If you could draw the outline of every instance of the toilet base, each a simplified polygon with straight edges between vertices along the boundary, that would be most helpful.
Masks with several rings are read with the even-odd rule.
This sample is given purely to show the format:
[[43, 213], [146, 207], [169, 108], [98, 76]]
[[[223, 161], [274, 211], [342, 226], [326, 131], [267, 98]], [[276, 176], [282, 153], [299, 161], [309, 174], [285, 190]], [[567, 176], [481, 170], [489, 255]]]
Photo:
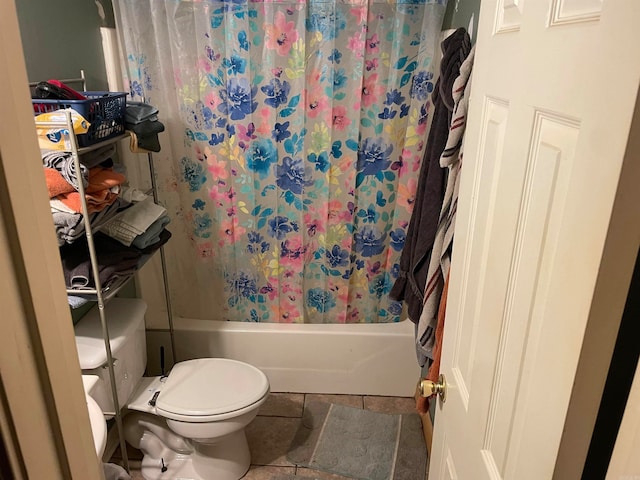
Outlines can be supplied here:
[[191, 456], [194, 469], [203, 479], [238, 480], [247, 472], [250, 466], [250, 453], [244, 429], [242, 429], [220, 439], [214, 444], [209, 444], [193, 442], [194, 452]]
[[158, 459], [145, 455], [142, 461], [141, 470], [142, 475], [145, 480], [207, 480], [211, 479], [222, 480], [237, 480], [243, 477], [249, 469], [249, 465], [242, 467], [242, 471], [230, 472], [226, 471], [215, 473], [215, 471], [204, 476], [197, 472], [194, 466], [193, 456], [178, 454], [168, 449], [163, 459], [167, 470], [162, 473], [162, 462]]
[[131, 445], [141, 450], [144, 455], [141, 467], [141, 473], [146, 480], [238, 480], [244, 476], [250, 467], [250, 453], [244, 429], [242, 428], [208, 443], [185, 439], [170, 430], [163, 418], [143, 413], [135, 412], [125, 416], [125, 437]]

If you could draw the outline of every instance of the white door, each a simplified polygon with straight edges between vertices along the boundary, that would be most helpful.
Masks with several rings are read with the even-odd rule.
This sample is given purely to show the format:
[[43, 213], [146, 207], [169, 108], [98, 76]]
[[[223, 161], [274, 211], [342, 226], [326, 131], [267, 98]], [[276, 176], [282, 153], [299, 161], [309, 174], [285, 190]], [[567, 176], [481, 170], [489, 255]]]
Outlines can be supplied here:
[[449, 384], [447, 402], [437, 406], [430, 480], [473, 479], [548, 480], [553, 476], [594, 293], [631, 124], [640, 76], [640, 3], [635, 0], [482, 0], [465, 148], [441, 368]]

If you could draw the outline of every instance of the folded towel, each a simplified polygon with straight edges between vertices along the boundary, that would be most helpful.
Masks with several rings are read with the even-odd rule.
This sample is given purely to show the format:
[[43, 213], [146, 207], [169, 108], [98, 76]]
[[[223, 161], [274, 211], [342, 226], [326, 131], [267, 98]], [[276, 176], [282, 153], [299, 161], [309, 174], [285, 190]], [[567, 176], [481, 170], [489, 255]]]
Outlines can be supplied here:
[[79, 231], [84, 232], [83, 216], [78, 213], [71, 213], [51, 210], [59, 246], [63, 245], [70, 234], [72, 235]]
[[[120, 275], [124, 275], [134, 271], [142, 254], [140, 250], [126, 247], [104, 235], [96, 233], [94, 240], [97, 254], [98, 268], [98, 275], [103, 287], [107, 286]], [[95, 288], [87, 242], [85, 241], [78, 241], [60, 249], [63, 270], [67, 287], [77, 289]]]
[[129, 132], [131, 137], [130, 147], [132, 151], [136, 152], [142, 150], [157, 152], [160, 152], [160, 147], [158, 134], [166, 129], [160, 121], [154, 120], [147, 120], [136, 123], [126, 123], [126, 128]]
[[[99, 232], [94, 237], [94, 242], [97, 253], [98, 275], [103, 288], [107, 287], [120, 277], [132, 273], [142, 266], [147, 255], [151, 255], [171, 238], [171, 233], [164, 229], [160, 235], [160, 242], [143, 249], [132, 247], [127, 247]], [[65, 280], [68, 288], [77, 289], [80, 294], [83, 289], [95, 288], [95, 284], [86, 239], [60, 248], [60, 253]]]
[[123, 184], [126, 180], [125, 176], [111, 169], [99, 167], [95, 167], [89, 170], [89, 184], [85, 191], [87, 193], [92, 193], [111, 188]]
[[72, 192], [75, 190], [74, 187], [65, 180], [58, 170], [51, 168], [44, 168], [45, 178], [49, 194], [49, 198], [53, 198], [59, 195]]
[[[53, 198], [50, 202], [52, 215], [56, 229], [57, 240], [60, 247], [66, 243], [72, 243], [85, 235], [85, 227], [82, 214], [73, 211], [62, 202]], [[132, 204], [119, 196], [114, 203], [108, 206], [99, 212], [94, 213], [90, 215], [90, 221], [93, 231], [97, 231], [103, 224], [131, 205]]]
[[[105, 189], [90, 193], [85, 194], [88, 209], [88, 213], [100, 212], [108, 206], [113, 204], [118, 199], [119, 187], [114, 187], [111, 189]], [[60, 195], [57, 198], [72, 210], [79, 213], [82, 212], [81, 198], [79, 192], [73, 192]]]
[[[135, 153], [155, 152], [159, 152], [161, 148], [159, 141], [158, 133], [164, 131], [164, 125], [160, 121], [155, 122], [150, 122], [153, 126], [153, 128], [137, 128], [128, 123], [126, 127], [130, 137], [130, 150]], [[140, 124], [141, 126], [145, 124]]]
[[50, 200], [50, 204], [52, 212], [56, 211], [69, 213], [74, 214], [79, 214], [67, 206], [57, 198], [53, 198], [51, 199]]
[[[160, 241], [140, 250], [143, 255], [143, 260], [145, 255], [150, 255], [157, 251], [161, 247], [168, 242], [172, 235], [167, 229], [163, 229], [159, 236], [160, 237]], [[130, 248], [135, 248], [134, 246]], [[141, 266], [139, 263], [139, 267]]]
[[116, 144], [111, 144], [84, 154], [80, 157], [82, 164], [88, 166], [86, 167], [91, 168], [101, 164], [107, 160], [111, 159], [115, 156], [116, 152]]
[[149, 197], [144, 200], [135, 204], [105, 224], [101, 229], [102, 232], [117, 240], [127, 246], [131, 245], [136, 237], [146, 232], [149, 227], [157, 220], [166, 214], [166, 209], [154, 203], [152, 198]]
[[[85, 190], [85, 194], [88, 206], [89, 213], [99, 212], [108, 206], [113, 204], [118, 197], [120, 186], [126, 179], [123, 175], [110, 169], [99, 167], [94, 167], [89, 170], [89, 184]], [[56, 193], [56, 198], [62, 202], [71, 212], [82, 213], [80, 195], [71, 185], [65, 182], [72, 189], [66, 193], [61, 193], [64, 189], [58, 178], [55, 174], [47, 171], [53, 169], [45, 169], [45, 174], [52, 179], [47, 181], [50, 195]]]
[[[103, 190], [107, 190], [120, 185], [126, 181], [126, 177], [123, 175], [110, 169], [101, 167], [94, 167], [89, 170], [89, 179], [88, 184], [85, 189], [85, 193], [94, 193]], [[53, 168], [44, 168], [45, 177], [50, 199], [62, 195], [76, 192], [76, 188], [66, 180], [58, 170]]]
[[[73, 186], [77, 190], [78, 188], [77, 175], [75, 163], [73, 160], [73, 155], [68, 152], [49, 150], [42, 153], [43, 166], [46, 168], [52, 168], [57, 170], [67, 182]], [[89, 169], [85, 166], [81, 164], [80, 168], [83, 184], [86, 188], [88, 184], [89, 174]]]
[[132, 245], [138, 248], [143, 249], [159, 242], [161, 233], [170, 222], [170, 219], [168, 215], [164, 215], [157, 220], [143, 233], [139, 235], [133, 240]]
[[130, 203], [136, 203], [144, 200], [148, 197], [145, 193], [138, 189], [129, 187], [127, 186], [123, 186], [120, 193], [120, 197]]
[[68, 295], [68, 302], [69, 306], [73, 309], [77, 309], [86, 304], [89, 303], [89, 300], [85, 298], [76, 296]]
[[140, 102], [130, 102], [132, 101], [126, 103], [125, 118], [125, 123], [136, 124], [146, 121], [153, 121], [157, 120], [158, 109], [151, 105]]

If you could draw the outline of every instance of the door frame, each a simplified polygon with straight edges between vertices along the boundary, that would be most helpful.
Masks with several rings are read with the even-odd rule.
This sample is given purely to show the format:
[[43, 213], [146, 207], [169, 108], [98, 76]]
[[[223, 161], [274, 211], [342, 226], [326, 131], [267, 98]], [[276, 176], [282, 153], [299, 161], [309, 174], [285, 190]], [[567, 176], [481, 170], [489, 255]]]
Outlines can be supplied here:
[[554, 473], [554, 479], [580, 478], [586, 460], [619, 330], [640, 245], [640, 140], [640, 95], [637, 94], [618, 186], [606, 238], [576, 374]]
[[1, 385], [4, 395], [0, 402], [0, 422], [4, 441], [16, 478], [104, 479], [101, 463], [96, 454], [89, 421], [73, 329], [54, 232], [36, 136], [26, 70], [14, 0], [0, 0], [0, 84], [4, 86], [0, 101], [0, 116], [3, 120], [0, 130], [0, 272], [0, 299], [3, 333], [0, 337], [0, 363]]

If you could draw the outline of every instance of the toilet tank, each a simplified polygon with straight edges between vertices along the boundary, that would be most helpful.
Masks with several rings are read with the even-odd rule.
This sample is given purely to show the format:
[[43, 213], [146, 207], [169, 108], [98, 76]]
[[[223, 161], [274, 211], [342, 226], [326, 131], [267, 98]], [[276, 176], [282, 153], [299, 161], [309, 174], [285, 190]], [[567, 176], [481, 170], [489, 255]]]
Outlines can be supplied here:
[[[124, 407], [145, 372], [147, 358], [144, 316], [146, 309], [146, 303], [139, 299], [113, 298], [106, 304], [104, 309], [108, 326], [112, 356], [114, 360], [115, 379], [118, 393], [119, 408]], [[83, 375], [96, 375], [100, 379], [91, 394], [104, 412], [114, 412], [105, 345], [103, 337], [98, 307], [96, 304], [74, 327], [79, 360]]]

